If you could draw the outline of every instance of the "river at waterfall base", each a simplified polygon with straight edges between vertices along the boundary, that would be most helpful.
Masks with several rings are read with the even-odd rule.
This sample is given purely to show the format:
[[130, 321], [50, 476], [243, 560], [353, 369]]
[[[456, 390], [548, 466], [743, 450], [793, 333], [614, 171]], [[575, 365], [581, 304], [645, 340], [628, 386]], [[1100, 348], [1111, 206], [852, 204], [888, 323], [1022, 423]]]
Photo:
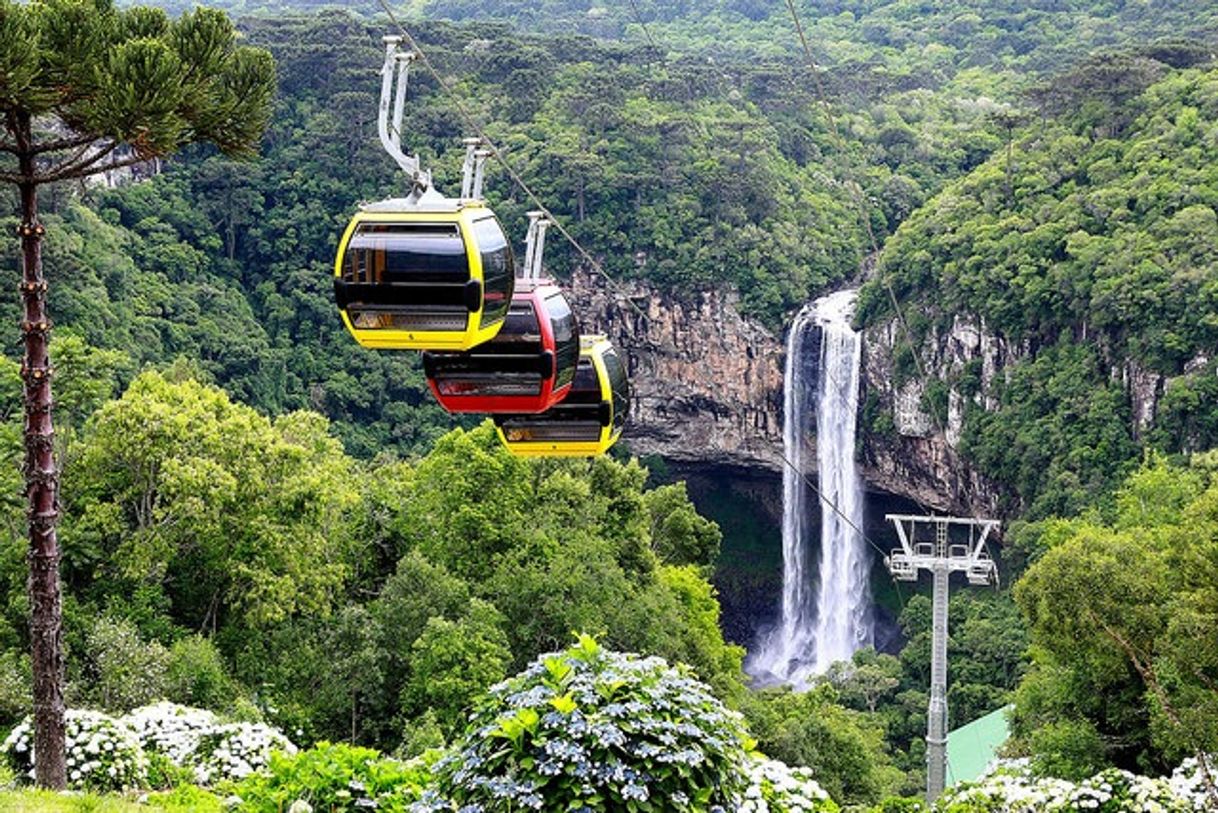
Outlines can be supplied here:
[[[857, 291], [844, 290], [819, 299], [797, 315], [789, 331], [784, 382], [784, 453], [788, 462], [783, 475], [783, 582], [781, 614], [777, 625], [765, 634], [745, 666], [759, 683], [783, 683], [801, 689], [836, 660], [848, 660], [855, 651], [873, 642], [869, 578], [872, 558], [860, 530], [864, 525], [863, 487], [855, 464], [855, 442], [861, 356], [861, 336], [850, 325]], [[809, 501], [817, 499], [804, 482], [814, 475], [821, 493], [820, 552], [815, 580], [812, 569]], [[817, 471], [808, 470], [807, 441], [815, 417]]]

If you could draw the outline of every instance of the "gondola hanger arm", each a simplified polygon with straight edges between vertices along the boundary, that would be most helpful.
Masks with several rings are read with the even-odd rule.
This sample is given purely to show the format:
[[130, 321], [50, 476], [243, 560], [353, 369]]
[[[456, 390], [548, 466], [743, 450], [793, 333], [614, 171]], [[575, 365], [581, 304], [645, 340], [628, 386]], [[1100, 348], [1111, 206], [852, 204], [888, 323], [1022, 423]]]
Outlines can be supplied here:
[[526, 236], [526, 247], [524, 263], [521, 268], [520, 279], [531, 282], [535, 282], [541, 278], [546, 229], [553, 221], [542, 211], [529, 211], [527, 215], [529, 219], [529, 224]]
[[410, 65], [418, 56], [414, 51], [401, 48], [402, 36], [386, 35], [382, 38], [386, 47], [384, 64], [382, 70], [382, 83], [378, 119], [378, 133], [383, 147], [408, 176], [410, 180], [412, 197], [419, 197], [431, 187], [430, 173], [422, 169], [418, 156], [406, 154], [401, 147], [401, 137]]

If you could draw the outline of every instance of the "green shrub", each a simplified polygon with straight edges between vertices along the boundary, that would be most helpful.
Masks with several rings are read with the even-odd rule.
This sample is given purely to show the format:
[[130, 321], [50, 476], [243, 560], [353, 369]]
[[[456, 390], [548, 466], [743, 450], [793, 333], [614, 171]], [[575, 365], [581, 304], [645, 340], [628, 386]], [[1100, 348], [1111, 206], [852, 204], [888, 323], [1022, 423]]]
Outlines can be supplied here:
[[294, 755], [276, 754], [271, 757], [268, 772], [248, 777], [235, 788], [235, 792], [242, 800], [241, 810], [253, 813], [282, 813], [299, 800], [308, 804], [312, 809], [332, 813], [342, 811], [372, 809], [394, 813], [407, 810], [409, 804], [418, 799], [430, 778], [429, 770], [421, 760], [406, 762], [384, 757], [373, 749], [321, 742], [314, 747]]
[[30, 712], [30, 688], [32, 681], [28, 656], [21, 655], [12, 651], [0, 653], [0, 732], [10, 728]]
[[1091, 776], [1103, 768], [1107, 763], [1104, 744], [1099, 733], [1090, 721], [1080, 720], [1058, 720], [1034, 729], [1030, 736], [1030, 745], [1033, 756], [1031, 766], [1034, 774], [1078, 781]]
[[476, 708], [464, 735], [434, 767], [437, 782], [414, 809], [422, 811], [531, 809], [555, 813], [572, 810], [601, 811], [804, 811], [837, 810], [808, 776], [777, 763], [756, 759], [741, 716], [725, 708], [685, 667], [671, 667], [662, 660], [606, 651], [585, 635], [566, 652], [544, 655], [520, 674], [492, 687]]
[[87, 636], [85, 658], [86, 678], [72, 688], [78, 693], [75, 703], [88, 705], [119, 713], [164, 698], [166, 688], [166, 670], [169, 654], [160, 643], [142, 641], [136, 627], [128, 621], [101, 617], [95, 621]]
[[165, 686], [167, 699], [189, 706], [217, 711], [230, 711], [239, 698], [238, 687], [228, 674], [221, 655], [210, 640], [200, 635], [194, 635], [175, 642], [168, 653]]

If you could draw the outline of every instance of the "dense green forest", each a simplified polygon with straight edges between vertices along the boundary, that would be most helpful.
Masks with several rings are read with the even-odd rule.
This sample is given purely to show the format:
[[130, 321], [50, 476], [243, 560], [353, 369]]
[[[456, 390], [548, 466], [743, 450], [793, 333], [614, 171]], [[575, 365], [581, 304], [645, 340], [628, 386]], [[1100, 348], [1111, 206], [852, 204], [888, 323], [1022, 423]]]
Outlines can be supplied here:
[[[1010, 146], [912, 215], [885, 246], [877, 278], [862, 292], [862, 320], [875, 322], [892, 315], [888, 289], [917, 309], [923, 338], [950, 324], [957, 313], [973, 314], [990, 331], [1019, 347], [1020, 362], [983, 394], [977, 370], [966, 370], [948, 383], [970, 397], [996, 399], [996, 411], [973, 407], [967, 416], [962, 448], [981, 470], [1007, 486], [1033, 515], [1080, 509], [1111, 488], [1145, 443], [1168, 452], [1204, 450], [1218, 444], [1218, 406], [1213, 348], [1218, 346], [1218, 279], [1214, 272], [1218, 182], [1211, 160], [1218, 73], [1201, 68], [1175, 70], [1147, 56], [1127, 54], [1096, 56], [1064, 75], [1051, 101], [1062, 113], [1026, 127]], [[1155, 422], [1138, 430], [1121, 370], [1160, 375], [1162, 391]]]
[[[1211, 66], [1218, 6], [1188, 2], [850, 2], [799, 4], [825, 82], [824, 106], [782, 5], [744, 1], [619, 4], [413, 0], [402, 13], [457, 95], [454, 100], [421, 70], [412, 80], [409, 139], [449, 192], [458, 184], [464, 126], [455, 102], [471, 110], [521, 175], [613, 276], [640, 276], [679, 296], [710, 286], [738, 290], [743, 311], [776, 330], [808, 298], [876, 270], [862, 292], [860, 322], [873, 327], [893, 318], [890, 288], [911, 328], [904, 351], [924, 354], [961, 313], [1019, 350], [1016, 363], [982, 389], [980, 368], [942, 382], [968, 399], [961, 451], [1002, 490], [1013, 527], [1003, 553], [1004, 590], [953, 595], [949, 647], [952, 726], [1013, 702], [1011, 756], [1028, 756], [1031, 774], [1083, 783], [1112, 766], [1157, 777], [1218, 746], [1216, 695], [1218, 496], [1218, 365], [1218, 186], [1210, 158], [1218, 148], [1218, 74]], [[241, 163], [192, 148], [145, 177], [44, 190], [60, 457], [70, 705], [120, 715], [165, 697], [242, 724], [269, 723], [303, 747], [326, 740], [434, 761], [442, 744], [476, 760], [509, 759], [465, 723], [513, 717], [489, 741], [515, 747], [549, 723], [525, 715], [528, 695], [548, 713], [571, 714], [578, 680], [589, 708], [625, 693], [678, 686], [715, 733], [810, 773], [836, 804], [861, 809], [922, 788], [931, 608], [925, 595], [900, 596], [900, 651], [862, 650], [806, 693], [747, 687], [740, 648], [724, 638], [711, 579], [723, 536], [694, 510], [683, 484], [661, 484], [635, 459], [524, 462], [502, 452], [488, 424], [453, 420], [433, 403], [413, 354], [362, 351], [337, 321], [329, 285], [335, 240], [356, 204], [402, 188], [375, 138], [375, 94], [384, 22], [321, 2], [219, 2], [238, 16], [245, 41], [275, 55], [280, 88], [259, 159]], [[19, 367], [0, 358], [0, 511], [0, 732], [15, 727], [30, 709]], [[424, 786], [475, 801], [451, 761], [387, 768], [374, 753], [325, 745], [241, 786], [250, 809], [284, 810], [306, 786], [338, 807], [355, 802], [345, 783], [409, 787], [394, 803], [425, 804]], [[519, 240], [531, 201], [492, 168], [489, 201]], [[1156, 420], [1140, 427], [1123, 377], [1131, 369], [1161, 376]], [[674, 674], [609, 650], [662, 656], [691, 670]], [[549, 267], [565, 276], [579, 259], [554, 239]], [[16, 226], [13, 190], [0, 189], [0, 229]], [[712, 755], [729, 797], [735, 751]], [[189, 779], [156, 762], [162, 787]], [[17, 243], [2, 242], [3, 263], [17, 267]], [[6, 288], [0, 306], [16, 315], [19, 294]], [[324, 771], [347, 797], [322, 794]], [[219, 801], [185, 794], [187, 810]]]

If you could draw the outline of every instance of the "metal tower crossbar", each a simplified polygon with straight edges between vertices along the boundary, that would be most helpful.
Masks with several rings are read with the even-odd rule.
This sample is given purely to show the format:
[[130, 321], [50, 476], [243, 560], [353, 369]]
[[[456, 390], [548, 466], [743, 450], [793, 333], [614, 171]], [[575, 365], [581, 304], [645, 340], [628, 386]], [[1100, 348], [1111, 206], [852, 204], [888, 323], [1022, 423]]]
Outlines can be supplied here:
[[[964, 572], [970, 585], [998, 584], [997, 567], [985, 548], [988, 537], [1000, 526], [997, 520], [988, 519], [890, 514], [885, 518], [894, 523], [902, 547], [886, 557], [885, 562], [895, 580], [916, 581], [921, 570], [931, 571], [933, 581], [933, 595], [931, 684], [927, 733], [927, 801], [933, 803], [944, 790], [946, 777], [946, 755], [948, 710], [946, 692], [949, 577], [952, 572]], [[919, 527], [932, 530], [931, 538], [919, 538]], [[952, 527], [962, 529], [953, 540]]]

